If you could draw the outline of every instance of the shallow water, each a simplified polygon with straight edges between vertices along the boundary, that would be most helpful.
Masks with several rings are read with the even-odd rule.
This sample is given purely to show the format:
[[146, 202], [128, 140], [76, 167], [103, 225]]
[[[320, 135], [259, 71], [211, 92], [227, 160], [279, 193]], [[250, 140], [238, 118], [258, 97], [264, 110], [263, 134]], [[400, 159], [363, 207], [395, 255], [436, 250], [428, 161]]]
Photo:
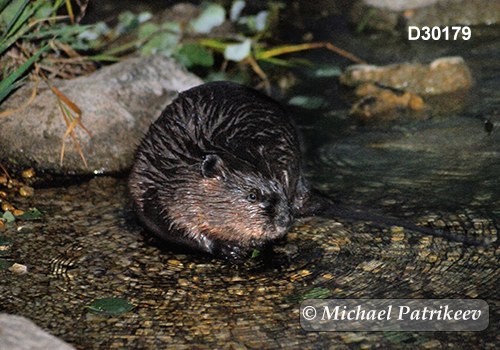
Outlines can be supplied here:
[[[8, 235], [12, 243], [8, 258], [28, 266], [28, 274], [18, 275], [3, 270], [0, 286], [1, 311], [27, 316], [45, 329], [82, 349], [143, 348], [307, 348], [345, 348], [347, 342], [365, 348], [388, 347], [397, 349], [445, 344], [459, 348], [472, 348], [478, 344], [483, 348], [496, 343], [498, 331], [498, 280], [500, 276], [499, 248], [497, 244], [479, 248], [412, 233], [373, 227], [361, 222], [341, 225], [335, 221], [315, 218], [301, 220], [286, 241], [275, 248], [275, 252], [237, 266], [203, 255], [171, 253], [150, 237], [142, 235], [131, 214], [124, 181], [102, 177], [77, 186], [39, 190], [34, 198], [17, 205], [35, 206], [46, 216], [41, 220], [20, 222], [18, 226], [8, 228], [3, 234]], [[490, 326], [485, 332], [437, 333], [390, 333], [378, 332], [308, 333], [299, 327], [299, 302], [311, 295], [335, 298], [481, 298], [490, 301]], [[133, 310], [122, 315], [110, 316], [91, 313], [88, 308], [93, 301], [111, 297], [123, 299], [135, 305]], [[475, 231], [492, 234], [493, 225], [465, 211], [449, 218], [458, 230], [461, 223], [475, 222]]]
[[[274, 251], [237, 267], [207, 256], [170, 252], [153, 238], [142, 234], [131, 210], [124, 179], [102, 177], [71, 186], [39, 189], [32, 199], [19, 199], [16, 205], [22, 208], [36, 207], [44, 214], [43, 220], [21, 221], [7, 227], [1, 234], [9, 237], [11, 246], [5, 258], [27, 265], [28, 273], [22, 276], [0, 269], [0, 311], [27, 316], [43, 328], [82, 349], [134, 348], [139, 349], [246, 348], [343, 349], [348, 348], [496, 348], [500, 342], [500, 250], [498, 240], [486, 247], [473, 247], [439, 238], [359, 222], [337, 221], [320, 218], [305, 218]], [[302, 114], [299, 122], [307, 144], [306, 159], [312, 183], [347, 204], [440, 227], [444, 225], [461, 234], [496, 236], [499, 222], [499, 133], [495, 127], [490, 135], [484, 130], [483, 117], [497, 123], [495, 112], [499, 102], [498, 62], [484, 59], [492, 49], [488, 44], [482, 57], [480, 48], [474, 51], [476, 61], [471, 62], [478, 78], [474, 94], [482, 100], [472, 101], [467, 110], [450, 116], [439, 116], [428, 121], [378, 130], [353, 128], [345, 119], [346, 105], [327, 105], [328, 113], [317, 110]], [[488, 301], [490, 308], [490, 326], [483, 332], [361, 332], [324, 333], [306, 332], [299, 325], [299, 305], [302, 300], [313, 295], [334, 298], [479, 298]], [[88, 307], [94, 300], [110, 297], [124, 299], [136, 305], [133, 310], [122, 315], [108, 316], [89, 312]], [[321, 90], [325, 95], [337, 89], [333, 84]]]

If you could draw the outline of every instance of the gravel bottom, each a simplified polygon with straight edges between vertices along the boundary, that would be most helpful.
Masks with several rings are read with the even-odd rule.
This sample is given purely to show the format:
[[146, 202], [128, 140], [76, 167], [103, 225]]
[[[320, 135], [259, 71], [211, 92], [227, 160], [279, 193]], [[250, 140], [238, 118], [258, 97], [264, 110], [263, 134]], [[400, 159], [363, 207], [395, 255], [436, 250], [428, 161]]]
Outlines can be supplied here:
[[[269, 252], [240, 265], [234, 265], [207, 256], [185, 253], [171, 252], [157, 240], [145, 234], [135, 221], [124, 179], [101, 177], [81, 184], [64, 188], [37, 189], [33, 197], [19, 199], [15, 206], [27, 209], [35, 206], [43, 215], [42, 219], [17, 221], [0, 230], [0, 234], [9, 240], [1, 258], [27, 267], [26, 273], [0, 269], [0, 312], [26, 316], [47, 331], [80, 349], [216, 349], [318, 349], [377, 348], [406, 349], [412, 348], [494, 349], [500, 344], [500, 249], [497, 241], [486, 247], [471, 247], [437, 238], [389, 228], [372, 227], [362, 222], [344, 223], [318, 218], [301, 219], [285, 241]], [[483, 332], [305, 332], [299, 324], [299, 307], [302, 300], [310, 297], [323, 298], [475, 298], [487, 300], [490, 308], [490, 326]], [[118, 297], [134, 305], [132, 310], [121, 314], [93, 313], [89, 307], [95, 300]], [[457, 215], [456, 220], [469, 225], [478, 224], [470, 214]], [[484, 221], [479, 229], [495, 235], [491, 222]]]

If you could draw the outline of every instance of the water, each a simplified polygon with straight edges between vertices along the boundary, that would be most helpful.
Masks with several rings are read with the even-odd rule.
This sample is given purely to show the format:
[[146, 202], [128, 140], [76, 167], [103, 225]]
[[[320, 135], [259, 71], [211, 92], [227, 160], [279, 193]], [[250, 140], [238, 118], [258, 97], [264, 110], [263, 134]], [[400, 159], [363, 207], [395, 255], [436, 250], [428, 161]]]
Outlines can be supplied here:
[[[500, 48], [498, 40], [493, 40], [486, 34], [486, 38], [481, 37], [472, 42], [466, 43], [440, 42], [438, 53], [442, 55], [462, 55], [470, 67], [474, 78], [474, 86], [463, 99], [457, 100], [456, 96], [431, 98], [434, 109], [430, 120], [409, 122], [381, 127], [358, 127], [347, 114], [345, 100], [339, 99], [337, 84], [333, 79], [308, 79], [305, 89], [297, 88], [294, 93], [321, 97], [325, 102], [322, 110], [296, 110], [307, 146], [306, 161], [313, 183], [336, 196], [378, 205], [376, 200], [370, 199], [366, 189], [370, 189], [374, 197], [383, 198], [383, 193], [398, 193], [395, 200], [416, 202], [423, 207], [437, 208], [480, 207], [491, 212], [497, 212], [499, 203], [498, 155], [500, 151], [499, 142], [500, 64], [493, 57]], [[394, 63], [394, 55], [402, 60], [413, 53], [416, 59], [429, 61], [436, 58], [435, 44], [429, 43], [425, 51], [422, 42], [410, 47], [384, 45], [379, 42], [370, 62]], [[354, 195], [359, 189], [363, 189], [359, 195]], [[310, 71], [303, 76], [311, 77]], [[321, 62], [326, 54], [321, 53]], [[486, 123], [493, 128], [488, 130]]]

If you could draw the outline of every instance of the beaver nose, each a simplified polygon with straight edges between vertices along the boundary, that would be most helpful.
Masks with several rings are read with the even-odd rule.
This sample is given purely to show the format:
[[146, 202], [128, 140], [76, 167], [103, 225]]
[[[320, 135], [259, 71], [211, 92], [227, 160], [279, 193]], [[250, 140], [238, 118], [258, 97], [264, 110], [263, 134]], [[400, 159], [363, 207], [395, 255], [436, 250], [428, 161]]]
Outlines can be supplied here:
[[278, 214], [275, 219], [276, 226], [279, 228], [285, 229], [288, 228], [291, 224], [293, 219], [289, 212], [287, 211], [283, 211], [279, 213]]
[[290, 208], [287, 201], [280, 198], [276, 196], [271, 202], [269, 206], [271, 217], [275, 220], [273, 220], [277, 230], [282, 233], [288, 229], [292, 223], [293, 219]]
[[278, 217], [276, 220], [276, 225], [281, 228], [286, 228], [290, 225], [290, 221], [291, 221], [289, 217], [285, 216], [283, 217]]

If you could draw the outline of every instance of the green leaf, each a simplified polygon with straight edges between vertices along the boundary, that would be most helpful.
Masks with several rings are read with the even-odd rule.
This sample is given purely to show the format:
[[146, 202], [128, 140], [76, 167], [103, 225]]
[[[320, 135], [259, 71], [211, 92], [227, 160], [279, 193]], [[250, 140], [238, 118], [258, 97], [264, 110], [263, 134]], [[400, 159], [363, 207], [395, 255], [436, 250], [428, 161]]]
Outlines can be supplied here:
[[195, 19], [191, 21], [191, 27], [194, 32], [201, 33], [208, 33], [215, 27], [220, 25], [224, 23], [226, 14], [225, 9], [221, 5], [215, 4], [209, 4], [205, 9], [200, 16]]
[[187, 44], [181, 46], [172, 56], [185, 66], [189, 68], [196, 65], [205, 66], [212, 66], [214, 63], [214, 59], [212, 54], [204, 47], [200, 45], [196, 44]]
[[259, 32], [265, 30], [268, 25], [269, 12], [267, 11], [262, 11], [255, 15], [256, 16], [251, 16], [241, 17], [238, 21], [239, 24], [243, 24], [247, 26], [250, 31], [255, 32]]
[[147, 12], [143, 12], [137, 15], [136, 15], [129, 11], [125, 11], [119, 15], [119, 22], [114, 30], [114, 36], [116, 37], [122, 34], [130, 32], [136, 31], [141, 23], [145, 22], [153, 16]]
[[42, 19], [49, 18], [51, 15], [53, 11], [53, 8], [51, 4], [49, 3], [45, 3], [38, 9], [34, 15], [34, 18], [38, 19]]
[[[178, 23], [174, 22], [166, 22], [162, 24], [161, 28], [148, 22], [140, 26], [139, 35], [140, 38], [144, 38], [157, 32], [159, 33], [155, 35], [144, 44], [142, 46], [140, 50], [141, 55], [146, 55], [156, 53], [158, 53], [170, 56], [176, 49], [180, 39], [180, 27]], [[155, 26], [157, 29], [153, 30]]]
[[140, 50], [140, 55], [159, 54], [163, 54], [169, 56], [174, 52], [179, 38], [178, 36], [174, 36], [168, 33], [162, 33], [164, 34], [155, 35], [143, 45]]
[[9, 222], [13, 222], [15, 221], [15, 217], [14, 216], [11, 212], [7, 210], [7, 211], [4, 212], [3, 217], [9, 224]]
[[314, 77], [334, 77], [338, 76], [342, 73], [342, 69], [338, 66], [322, 66], [324, 67], [317, 68], [314, 72]]
[[33, 220], [38, 219], [43, 217], [43, 216], [39, 210], [35, 208], [33, 208], [28, 211], [17, 217], [18, 220]]
[[324, 101], [322, 97], [318, 96], [309, 96], [299, 95], [290, 99], [288, 102], [290, 105], [299, 106], [303, 108], [310, 109], [316, 109], [320, 108], [323, 104]]
[[139, 27], [138, 35], [139, 39], [144, 39], [158, 31], [159, 31], [160, 27], [157, 25], [153, 23], [148, 22], [143, 24]]
[[330, 294], [330, 290], [328, 288], [318, 287], [316, 288], [314, 288], [303, 295], [303, 299], [308, 299], [312, 298], [317, 299], [323, 299], [327, 298]]
[[135, 306], [125, 300], [116, 298], [104, 298], [94, 302], [88, 307], [91, 312], [99, 314], [108, 315], [121, 315], [127, 312], [132, 310]]
[[255, 29], [258, 31], [263, 31], [268, 25], [269, 12], [267, 11], [262, 11], [258, 13], [255, 18]]
[[235, 21], [240, 17], [241, 12], [246, 5], [245, 1], [241, 0], [238, 0], [234, 1], [231, 7], [230, 14], [230, 20], [234, 22]]
[[0, 270], [5, 270], [9, 268], [13, 265], [14, 265], [14, 262], [11, 262], [4, 259], [0, 259]]
[[239, 62], [241, 61], [250, 55], [251, 49], [251, 41], [250, 39], [246, 39], [243, 43], [239, 44], [235, 44], [229, 45], [225, 48], [224, 53], [224, 57], [228, 60]]

